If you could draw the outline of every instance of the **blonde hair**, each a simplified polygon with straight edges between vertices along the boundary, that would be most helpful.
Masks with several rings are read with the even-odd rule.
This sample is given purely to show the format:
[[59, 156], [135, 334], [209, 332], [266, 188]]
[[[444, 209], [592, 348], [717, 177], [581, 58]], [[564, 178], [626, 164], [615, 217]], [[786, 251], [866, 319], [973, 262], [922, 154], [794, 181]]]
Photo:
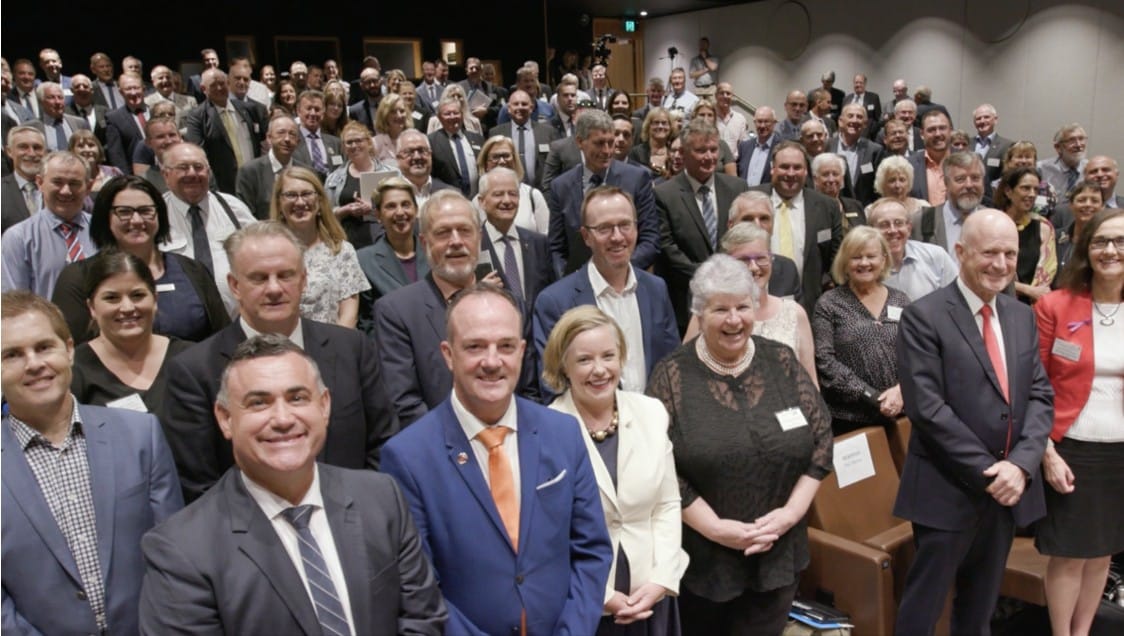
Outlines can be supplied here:
[[270, 209], [270, 219], [281, 223], [287, 226], [287, 222], [281, 211], [281, 194], [284, 182], [287, 178], [302, 181], [312, 186], [316, 194], [319, 207], [316, 215], [318, 236], [329, 248], [333, 255], [338, 254], [342, 244], [346, 239], [346, 234], [340, 225], [334, 214], [331, 202], [317, 175], [310, 170], [298, 166], [294, 166], [284, 170], [277, 176], [273, 190]]
[[883, 265], [879, 280], [884, 280], [889, 276], [891, 268], [891, 259], [887, 242], [878, 230], [870, 226], [856, 226], [845, 235], [833, 262], [831, 269], [832, 278], [837, 284], [842, 285], [848, 283], [848, 267], [850, 259], [865, 246], [871, 243], [877, 243], [883, 257]]
[[569, 310], [562, 315], [552, 330], [543, 353], [543, 370], [542, 377], [548, 386], [559, 392], [568, 388], [570, 384], [569, 379], [565, 374], [564, 365], [566, 353], [576, 337], [581, 334], [603, 326], [611, 326], [618, 347], [621, 366], [627, 359], [627, 347], [623, 332], [614, 319], [593, 305], [582, 305]]

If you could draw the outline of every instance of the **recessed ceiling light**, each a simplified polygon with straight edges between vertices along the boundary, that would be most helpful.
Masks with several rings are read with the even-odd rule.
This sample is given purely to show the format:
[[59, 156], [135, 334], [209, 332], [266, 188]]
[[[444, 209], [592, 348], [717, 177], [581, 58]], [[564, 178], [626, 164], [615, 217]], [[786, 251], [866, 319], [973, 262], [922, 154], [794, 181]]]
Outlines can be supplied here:
[[647, 17], [648, 13], [646, 10], [643, 10], [639, 12], [640, 17]]

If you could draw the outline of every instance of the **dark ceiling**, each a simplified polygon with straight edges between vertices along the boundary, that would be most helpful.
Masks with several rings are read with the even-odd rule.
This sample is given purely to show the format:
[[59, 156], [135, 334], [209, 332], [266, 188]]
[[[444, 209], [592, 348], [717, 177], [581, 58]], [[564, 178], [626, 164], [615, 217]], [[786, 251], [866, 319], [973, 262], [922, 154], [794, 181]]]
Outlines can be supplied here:
[[647, 10], [649, 18], [685, 12], [696, 11], [737, 4], [744, 4], [748, 0], [546, 0], [547, 6], [552, 10], [561, 10], [587, 14], [592, 17], [638, 17], [641, 10]]

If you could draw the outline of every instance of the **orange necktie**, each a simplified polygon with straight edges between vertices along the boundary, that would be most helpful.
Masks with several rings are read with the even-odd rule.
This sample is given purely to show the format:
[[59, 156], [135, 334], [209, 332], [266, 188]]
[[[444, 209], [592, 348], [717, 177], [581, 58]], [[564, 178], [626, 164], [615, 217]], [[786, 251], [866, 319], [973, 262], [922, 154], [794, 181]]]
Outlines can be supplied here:
[[508, 457], [503, 447], [504, 439], [511, 429], [497, 425], [480, 431], [477, 436], [489, 451], [489, 480], [491, 493], [514, 549], [518, 552], [519, 524], [519, 500], [515, 490], [513, 476]]

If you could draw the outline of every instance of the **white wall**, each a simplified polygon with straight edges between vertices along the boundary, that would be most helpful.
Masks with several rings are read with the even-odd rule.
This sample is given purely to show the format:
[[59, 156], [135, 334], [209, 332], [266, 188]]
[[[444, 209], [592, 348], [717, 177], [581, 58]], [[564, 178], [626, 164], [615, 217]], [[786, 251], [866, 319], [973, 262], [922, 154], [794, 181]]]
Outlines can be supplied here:
[[1090, 137], [1089, 154], [1109, 154], [1124, 162], [1124, 2], [1113, 0], [1062, 2], [1058, 0], [965, 0], [942, 2], [904, 2], [900, 0], [769, 0], [655, 19], [644, 23], [645, 75], [666, 77], [670, 69], [665, 50], [674, 45], [680, 50], [678, 65], [685, 66], [696, 53], [698, 37], [709, 36], [712, 53], [721, 58], [720, 79], [732, 82], [737, 93], [751, 103], [772, 105], [783, 118], [783, 101], [788, 90], [818, 88], [821, 72], [835, 70], [837, 88], [850, 93], [852, 76], [860, 71], [868, 76], [868, 89], [881, 94], [884, 106], [892, 100], [891, 82], [904, 77], [912, 91], [920, 83], [933, 88], [933, 101], [947, 106], [956, 126], [972, 134], [971, 113], [978, 104], [990, 101], [1000, 113], [999, 132], [1008, 138], [1033, 140], [1041, 157], [1053, 156], [1052, 135], [1061, 126], [1074, 120], [1083, 124]]

